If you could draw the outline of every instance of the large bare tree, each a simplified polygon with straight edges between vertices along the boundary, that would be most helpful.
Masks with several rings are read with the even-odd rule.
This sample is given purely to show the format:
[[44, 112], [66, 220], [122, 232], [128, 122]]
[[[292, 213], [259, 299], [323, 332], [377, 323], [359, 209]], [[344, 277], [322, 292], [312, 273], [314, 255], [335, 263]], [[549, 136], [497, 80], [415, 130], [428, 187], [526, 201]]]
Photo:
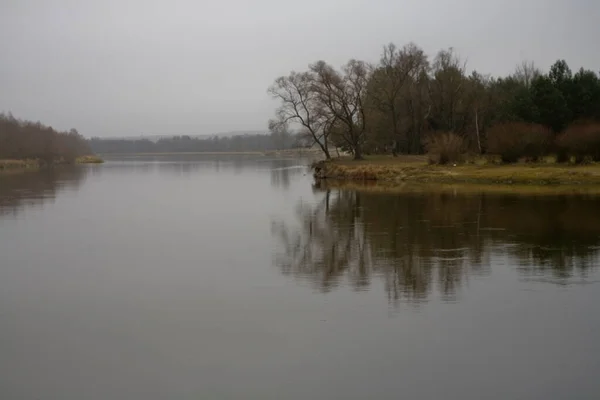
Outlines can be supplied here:
[[310, 72], [297, 73], [292, 71], [290, 75], [279, 77], [268, 90], [269, 94], [273, 97], [281, 101], [281, 106], [276, 110], [277, 116], [276, 123], [281, 124], [286, 124], [290, 122], [294, 122], [300, 124], [304, 131], [308, 132], [314, 141], [322, 151], [326, 159], [331, 159], [328, 147], [328, 139], [329, 131], [327, 128], [329, 120], [331, 116], [326, 114], [318, 107], [317, 94], [314, 90], [315, 82], [315, 76]]
[[450, 49], [439, 51], [435, 58], [433, 65], [433, 73], [429, 88], [429, 95], [432, 107], [433, 116], [432, 120], [434, 129], [439, 130], [453, 131], [461, 134], [465, 127], [466, 120], [463, 118], [466, 111], [466, 105], [464, 101], [464, 95], [466, 91], [466, 79], [465, 75], [466, 65], [451, 47]]
[[394, 148], [393, 154], [401, 153], [403, 143], [407, 141], [408, 130], [412, 127], [411, 121], [407, 119], [406, 111], [403, 102], [407, 101], [406, 97], [411, 95], [411, 91], [406, 88], [417, 82], [420, 71], [427, 66], [427, 58], [422, 50], [412, 42], [402, 48], [398, 48], [392, 42], [384, 47], [379, 64], [374, 67], [369, 83], [367, 103], [379, 117], [384, 119], [383, 124], [384, 130], [390, 133]]
[[355, 160], [363, 159], [362, 148], [366, 134], [366, 116], [364, 103], [369, 75], [369, 68], [365, 62], [351, 59], [342, 69], [342, 74], [322, 60], [310, 65], [310, 70], [315, 76], [313, 90], [318, 100], [318, 107], [324, 115], [328, 115], [329, 121], [333, 121], [337, 131], [342, 139], [353, 154]]
[[527, 61], [525, 60], [516, 66], [515, 71], [513, 74], [513, 78], [518, 82], [525, 86], [525, 87], [530, 88], [532, 83], [534, 79], [542, 75], [542, 73], [540, 69], [536, 67], [534, 61]]

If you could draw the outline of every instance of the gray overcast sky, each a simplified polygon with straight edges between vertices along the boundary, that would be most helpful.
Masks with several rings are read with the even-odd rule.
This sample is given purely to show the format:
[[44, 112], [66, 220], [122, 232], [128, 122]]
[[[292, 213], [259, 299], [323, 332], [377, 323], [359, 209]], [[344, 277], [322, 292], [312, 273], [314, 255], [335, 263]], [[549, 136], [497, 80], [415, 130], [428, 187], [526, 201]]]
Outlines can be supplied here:
[[600, 0], [523, 0], [519, 1], [453, 0], [307, 0], [299, 1], [277, 0], [162, 0], [0, 0], [0, 111], [11, 112], [17, 117], [42, 121], [59, 129], [77, 128], [84, 136], [115, 136], [149, 134], [206, 134], [223, 131], [264, 129], [276, 106], [265, 91], [275, 78], [292, 70], [303, 70], [311, 62], [322, 58], [338, 67], [351, 57], [376, 62], [383, 45], [391, 41], [399, 45], [414, 41], [432, 55], [439, 49], [453, 46], [468, 62], [468, 68], [495, 75], [509, 73], [520, 60], [528, 59], [545, 69], [558, 58], [565, 58], [573, 70], [583, 67], [600, 70], [600, 57], [597, 41], [600, 36]]

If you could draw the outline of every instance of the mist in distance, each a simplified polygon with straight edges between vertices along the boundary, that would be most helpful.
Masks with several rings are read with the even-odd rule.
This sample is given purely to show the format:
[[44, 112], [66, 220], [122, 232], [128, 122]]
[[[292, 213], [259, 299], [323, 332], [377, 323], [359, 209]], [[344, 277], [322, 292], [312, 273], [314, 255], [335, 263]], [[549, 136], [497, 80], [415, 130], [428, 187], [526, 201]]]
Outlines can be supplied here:
[[268, 121], [277, 105], [265, 92], [274, 79], [291, 71], [306, 69], [308, 64], [321, 59], [337, 67], [351, 58], [377, 63], [383, 45], [392, 41], [400, 46], [413, 41], [432, 56], [440, 49], [451, 47], [467, 61], [467, 69], [497, 76], [510, 73], [520, 61], [530, 60], [545, 70], [558, 58], [564, 58], [575, 71], [581, 66], [600, 71], [600, 56], [595, 50], [595, 39], [600, 33], [596, 20], [600, 13], [600, 3], [592, 0], [564, 1], [477, 1], [473, 0], [408, 2], [388, 0], [308, 0], [301, 2], [267, 0], [192, 1], [141, 1], [7, 0], [0, 3], [0, 89], [0, 111], [11, 112], [19, 118], [42, 121], [60, 130], [75, 128], [86, 137], [120, 137], [164, 135], [207, 135], [220, 132], [243, 131], [266, 131]]

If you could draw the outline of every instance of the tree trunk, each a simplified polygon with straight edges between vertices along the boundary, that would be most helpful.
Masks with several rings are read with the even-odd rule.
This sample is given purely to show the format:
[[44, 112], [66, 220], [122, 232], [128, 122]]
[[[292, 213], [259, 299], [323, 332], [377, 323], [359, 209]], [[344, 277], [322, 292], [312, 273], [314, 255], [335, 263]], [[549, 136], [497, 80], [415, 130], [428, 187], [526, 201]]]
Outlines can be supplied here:
[[479, 154], [482, 154], [482, 148], [480, 139], [480, 135], [478, 123], [478, 111], [476, 108], [475, 113], [475, 119], [476, 131]]
[[327, 160], [330, 160], [331, 158], [328, 148], [328, 147], [323, 145], [320, 141], [317, 141], [318, 144], [325, 156]]
[[401, 145], [400, 140], [396, 139], [393, 144], [393, 149], [392, 153], [394, 157], [397, 157], [401, 152]]
[[354, 160], [363, 160], [361, 145], [359, 143], [355, 143], [354, 148]]
[[398, 139], [399, 136], [397, 126], [398, 125], [396, 112], [395, 108], [392, 103], [391, 111], [392, 113], [392, 123], [394, 138], [395, 139], [393, 144], [394, 148], [392, 153], [394, 157], [397, 157], [400, 152], [400, 142]]
[[421, 152], [421, 142], [420, 133], [419, 131], [415, 129], [416, 130], [412, 133], [411, 150], [411, 154], [420, 154]]

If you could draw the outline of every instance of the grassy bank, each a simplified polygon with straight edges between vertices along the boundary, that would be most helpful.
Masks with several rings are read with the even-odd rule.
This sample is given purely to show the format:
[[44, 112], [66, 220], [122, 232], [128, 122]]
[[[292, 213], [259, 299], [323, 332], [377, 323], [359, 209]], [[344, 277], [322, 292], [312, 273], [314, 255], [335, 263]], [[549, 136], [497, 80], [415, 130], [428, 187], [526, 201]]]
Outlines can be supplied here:
[[[15, 160], [12, 159], [8, 160], [0, 160], [0, 171], [10, 171], [33, 170], [39, 169], [43, 167], [47, 166], [47, 164], [38, 159], [19, 159]], [[98, 164], [104, 162], [99, 156], [92, 155], [78, 157], [75, 161], [75, 164]], [[69, 163], [61, 160], [53, 162], [53, 165], [64, 165]]]
[[75, 161], [76, 164], [100, 164], [104, 162], [105, 161], [101, 158], [95, 155], [89, 155], [85, 156], [82, 156], [77, 158]]
[[0, 171], [9, 171], [28, 170], [40, 168], [40, 164], [39, 160], [33, 159], [28, 159], [24, 160], [0, 160]]
[[362, 161], [354, 161], [346, 159], [340, 159], [313, 164], [315, 177], [319, 179], [332, 179], [346, 181], [371, 181], [384, 182], [388, 185], [406, 182], [425, 183], [469, 183], [492, 184], [525, 185], [548, 185], [552, 184], [569, 185], [600, 185], [600, 164], [594, 164], [577, 166], [564, 164], [537, 164], [485, 165], [465, 164], [444, 166], [440, 165], [429, 165], [424, 157], [412, 156], [396, 157], [383, 156], [370, 158]]

